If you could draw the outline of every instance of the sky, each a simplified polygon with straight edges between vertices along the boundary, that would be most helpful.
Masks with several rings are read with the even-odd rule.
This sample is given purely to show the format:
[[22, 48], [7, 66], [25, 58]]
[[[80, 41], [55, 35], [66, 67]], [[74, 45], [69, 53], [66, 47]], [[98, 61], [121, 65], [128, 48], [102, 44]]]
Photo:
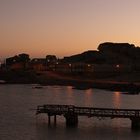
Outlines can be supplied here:
[[21, 53], [25, 53], [29, 54], [31, 58], [40, 57], [44, 57], [49, 54], [53, 54], [60, 58], [76, 54], [81, 53], [88, 50], [97, 50], [99, 44], [105, 42], [113, 42], [122, 43], [126, 42], [140, 46], [140, 17], [140, 0], [0, 0], [0, 59], [2, 59], [16, 55]]

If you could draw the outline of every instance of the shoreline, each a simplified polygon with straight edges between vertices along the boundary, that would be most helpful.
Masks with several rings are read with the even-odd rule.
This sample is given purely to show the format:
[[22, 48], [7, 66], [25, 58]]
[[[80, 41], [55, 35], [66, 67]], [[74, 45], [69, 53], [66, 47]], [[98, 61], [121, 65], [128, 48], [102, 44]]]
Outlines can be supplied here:
[[[30, 77], [28, 75], [24, 77], [14, 76], [10, 79], [8, 80], [4, 80], [7, 82], [0, 83], [1, 84], [40, 84], [41, 86], [45, 86], [49, 85], [51, 86], [55, 85], [60, 86], [71, 86], [76, 89], [80, 89], [83, 90], [91, 88], [103, 89], [105, 90], [116, 91], [129, 92], [140, 91], [140, 82], [121, 81], [116, 80], [115, 78], [112, 80], [108, 78], [104, 79], [95, 79], [89, 78], [82, 76], [77, 77], [73, 75], [69, 75], [52, 72], [50, 72], [46, 71], [48, 72], [43, 72], [38, 75]], [[3, 80], [2, 78], [1, 80]]]
[[133, 83], [133, 84], [128, 82], [124, 82], [110, 81], [94, 80], [96, 81], [88, 80], [68, 80], [60, 79], [62, 80], [58, 79], [52, 79], [48, 80], [48, 79], [44, 82], [45, 81], [41, 82], [30, 82], [18, 81], [14, 82], [16, 81], [11, 81], [4, 83], [0, 83], [0, 85], [13, 84], [39, 84], [41, 86], [71, 86], [75, 89], [84, 90], [92, 88], [101, 89], [112, 91], [120, 91], [124, 92], [135, 91], [140, 91], [140, 84], [138, 83]]

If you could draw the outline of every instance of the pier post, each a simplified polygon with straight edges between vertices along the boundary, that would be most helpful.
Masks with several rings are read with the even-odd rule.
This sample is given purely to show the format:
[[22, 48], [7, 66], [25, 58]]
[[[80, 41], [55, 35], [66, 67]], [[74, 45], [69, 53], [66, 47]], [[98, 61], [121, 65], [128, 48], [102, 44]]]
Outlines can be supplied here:
[[48, 123], [50, 126], [51, 122], [51, 115], [48, 114]]
[[54, 124], [56, 124], [56, 115], [54, 115]]
[[140, 129], [140, 118], [131, 118], [131, 128], [134, 129]]
[[66, 126], [77, 126], [78, 124], [78, 115], [73, 113], [67, 113], [66, 115], [65, 113], [66, 122]]

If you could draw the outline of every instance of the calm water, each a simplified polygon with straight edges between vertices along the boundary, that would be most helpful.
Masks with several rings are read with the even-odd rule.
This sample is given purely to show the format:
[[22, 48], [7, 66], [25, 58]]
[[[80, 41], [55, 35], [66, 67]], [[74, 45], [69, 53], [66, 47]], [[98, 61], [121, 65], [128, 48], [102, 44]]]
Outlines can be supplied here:
[[92, 139], [101, 140], [140, 140], [140, 132], [133, 132], [131, 129], [131, 121], [128, 119], [109, 119], [109, 118], [102, 120], [95, 118], [79, 117], [79, 124], [77, 128], [66, 128], [65, 123], [65, 119], [61, 116], [57, 117], [57, 124], [55, 127], [54, 125], [48, 126], [47, 121], [47, 115], [43, 115], [35, 116], [35, 111], [30, 108], [36, 108], [37, 105], [48, 104], [71, 104], [79, 106], [105, 107], [126, 108], [131, 108], [140, 109], [140, 95], [129, 95], [121, 94], [118, 92], [113, 92], [102, 90], [95, 89], [83, 90], [76, 90], [69, 87], [47, 86], [42, 89], [32, 89], [33, 85], [0, 85], [0, 140], [58, 140], [56, 139], [63, 140], [88, 140]]

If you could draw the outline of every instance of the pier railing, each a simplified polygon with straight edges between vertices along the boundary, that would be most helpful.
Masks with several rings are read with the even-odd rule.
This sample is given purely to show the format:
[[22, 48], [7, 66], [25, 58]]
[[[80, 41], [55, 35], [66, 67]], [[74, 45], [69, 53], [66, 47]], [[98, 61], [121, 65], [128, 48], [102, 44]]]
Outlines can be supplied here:
[[52, 115], [65, 115], [65, 113], [72, 113], [76, 114], [80, 116], [97, 117], [95, 116], [100, 117], [109, 117], [114, 118], [112, 117], [116, 118], [117, 117], [122, 118], [139, 117], [140, 117], [140, 110], [136, 109], [118, 109], [104, 108], [100, 108], [84, 107], [78, 107], [71, 105], [41, 105], [43, 106], [38, 106], [37, 109], [36, 114], [45, 113], [50, 113]]
[[62, 115], [66, 118], [66, 122], [69, 124], [77, 124], [78, 122], [78, 116], [96, 117], [102, 117], [119, 118], [127, 118], [131, 119], [132, 123], [132, 126], [139, 126], [140, 128], [140, 110], [138, 109], [122, 109], [106, 108], [102, 108], [84, 107], [79, 107], [72, 105], [62, 105], [46, 104], [48, 105], [37, 106], [36, 114], [45, 113], [47, 113], [49, 117], [51, 116], [55, 116], [56, 119], [56, 115]]

